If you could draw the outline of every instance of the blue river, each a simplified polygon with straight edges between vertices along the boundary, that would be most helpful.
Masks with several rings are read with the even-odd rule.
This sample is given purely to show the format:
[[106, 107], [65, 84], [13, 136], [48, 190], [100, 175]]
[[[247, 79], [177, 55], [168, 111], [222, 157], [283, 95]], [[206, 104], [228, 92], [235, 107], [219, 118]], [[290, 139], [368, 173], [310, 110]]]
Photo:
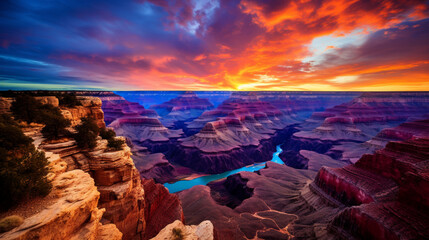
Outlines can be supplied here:
[[[265, 167], [265, 162], [260, 162], [262, 163], [257, 163], [237, 169], [229, 171], [224, 172], [219, 174], [209, 175], [200, 177], [190, 180], [181, 180], [171, 184], [169, 183], [165, 183], [164, 186], [168, 189], [170, 193], [173, 193], [192, 188], [193, 186], [200, 185], [205, 185], [209, 182], [225, 178], [236, 173], [245, 171], [250, 172], [254, 172], [261, 169]], [[280, 164], [285, 164], [279, 157], [279, 155], [282, 151], [279, 144], [278, 145], [271, 161]]]

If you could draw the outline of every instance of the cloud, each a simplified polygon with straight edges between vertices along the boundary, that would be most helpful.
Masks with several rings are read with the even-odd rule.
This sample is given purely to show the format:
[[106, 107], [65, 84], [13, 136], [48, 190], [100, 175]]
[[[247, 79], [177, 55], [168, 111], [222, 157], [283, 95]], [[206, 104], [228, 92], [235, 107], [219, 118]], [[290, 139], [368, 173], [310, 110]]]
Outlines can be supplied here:
[[298, 1], [270, 0], [265, 1], [247, 0], [177, 0], [173, 1], [159, 0], [120, 1], [114, 0], [47, 2], [17, 0], [13, 1], [3, 1], [0, 6], [0, 57], [0, 78], [7, 79], [9, 88], [14, 84], [44, 84], [55, 86], [89, 86], [99, 88], [113, 88], [117, 86], [132, 89], [223, 89], [258, 90], [270, 89], [299, 90], [341, 89], [346, 90], [377, 88], [384, 84], [387, 90], [403, 85], [414, 89], [405, 78], [412, 77], [419, 84], [427, 84], [429, 55], [428, 48], [428, 5], [423, 1], [348, 1], [320, 0]]

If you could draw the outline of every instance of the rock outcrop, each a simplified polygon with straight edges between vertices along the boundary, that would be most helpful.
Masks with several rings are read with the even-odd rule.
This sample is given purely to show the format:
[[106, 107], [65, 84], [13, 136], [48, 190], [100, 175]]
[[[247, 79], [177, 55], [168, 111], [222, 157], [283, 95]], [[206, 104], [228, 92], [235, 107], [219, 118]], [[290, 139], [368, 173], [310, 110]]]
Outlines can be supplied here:
[[143, 186], [145, 193], [145, 213], [144, 211], [146, 226], [146, 230], [143, 237], [144, 239], [148, 239], [156, 236], [166, 225], [170, 224], [174, 221], [184, 222], [184, 217], [182, 207], [178, 196], [174, 194], [170, 194], [166, 188], [162, 184], [157, 184], [152, 180], [143, 180]]
[[81, 104], [81, 106], [76, 106], [72, 108], [66, 107], [61, 106], [61, 111], [65, 118], [71, 120], [72, 126], [80, 124], [80, 119], [84, 117], [89, 117], [94, 119], [99, 127], [101, 128], [105, 127], [104, 114], [101, 108], [102, 103], [100, 99], [98, 98], [87, 96], [79, 96], [77, 97]]
[[[105, 209], [98, 206], [100, 194], [90, 175], [80, 170], [67, 171], [67, 163], [63, 161], [59, 155], [51, 152], [44, 152], [48, 158], [51, 171], [47, 177], [52, 181], [53, 188], [48, 196], [44, 208], [39, 212], [33, 214], [25, 219], [22, 225], [10, 231], [0, 235], [0, 239], [107, 239], [117, 240], [122, 239], [122, 234], [114, 224], [102, 224], [101, 221]], [[39, 131], [34, 131], [27, 134], [36, 138], [36, 143], [40, 137]]]
[[[92, 176], [100, 194], [100, 198], [98, 207], [107, 209], [102, 218], [109, 222], [115, 224], [122, 233], [124, 239], [132, 239], [143, 234], [145, 229], [144, 214], [144, 191], [141, 185], [140, 176], [138, 171], [135, 167], [131, 155], [130, 147], [125, 146], [121, 151], [111, 151], [107, 146], [107, 140], [98, 138], [96, 147], [90, 150], [86, 149], [80, 149], [74, 140], [68, 139], [63, 139], [57, 143], [42, 143], [39, 148], [58, 154], [67, 164], [67, 170], [80, 169], [88, 173]], [[101, 101], [97, 105], [101, 112]], [[69, 112], [74, 112], [74, 109], [68, 109]], [[80, 110], [84, 105], [76, 107]]]
[[334, 220], [330, 226], [333, 230], [347, 238], [351, 237], [373, 239], [381, 238], [394, 239], [422, 239], [429, 234], [428, 229], [422, 226], [427, 225], [429, 217], [429, 199], [426, 193], [429, 188], [429, 139], [417, 137], [406, 141], [389, 142], [384, 149], [376, 151], [375, 154], [362, 156], [354, 165], [336, 169], [324, 167], [319, 172], [316, 178], [314, 187], [321, 190], [328, 195], [345, 206], [352, 206], [342, 211]]
[[201, 222], [198, 226], [194, 225], [189, 226], [185, 225], [180, 221], [177, 220], [172, 223], [168, 225], [163, 229], [159, 233], [156, 237], [152, 238], [154, 240], [174, 240], [178, 238], [178, 235], [182, 236], [184, 240], [214, 240], [214, 233], [213, 224], [209, 221], [205, 221]]

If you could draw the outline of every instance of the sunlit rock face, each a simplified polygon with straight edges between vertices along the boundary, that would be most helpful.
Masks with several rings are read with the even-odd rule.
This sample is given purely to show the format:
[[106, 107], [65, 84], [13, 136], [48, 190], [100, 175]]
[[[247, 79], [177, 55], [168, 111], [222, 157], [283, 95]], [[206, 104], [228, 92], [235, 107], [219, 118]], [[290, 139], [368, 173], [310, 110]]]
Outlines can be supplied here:
[[100, 195], [90, 175], [80, 170], [74, 170], [66, 172], [57, 172], [52, 182], [53, 190], [47, 198], [52, 199], [47, 207], [39, 212], [25, 219], [22, 225], [10, 231], [0, 235], [0, 239], [104, 239], [122, 239], [122, 234], [113, 224], [101, 225], [101, 219], [105, 210], [97, 207]]
[[[98, 202], [98, 207], [107, 209], [102, 217], [109, 222], [115, 224], [123, 235], [123, 239], [132, 239], [143, 234], [145, 225], [144, 220], [144, 192], [141, 184], [139, 172], [135, 167], [131, 155], [131, 151], [129, 147], [125, 146], [123, 150], [115, 151], [111, 151], [107, 145], [107, 141], [99, 137], [95, 148], [90, 150], [86, 149], [80, 149], [74, 140], [70, 139], [66, 139], [53, 143], [42, 143], [39, 148], [58, 154], [67, 164], [67, 171], [71, 171], [75, 169], [81, 169], [91, 175], [100, 194], [100, 198]], [[87, 117], [102, 116], [98, 120], [104, 127], [103, 114], [101, 107], [101, 99], [86, 96], [77, 98], [82, 101], [82, 106], [62, 109], [63, 114], [68, 117], [77, 121], [82, 117]], [[94, 113], [102, 113], [98, 116]]]
[[[49, 163], [50, 172], [47, 177], [52, 183], [52, 191], [45, 198], [45, 205], [43, 209], [24, 219], [23, 224], [16, 228], [6, 233], [0, 234], [0, 239], [107, 239], [117, 240], [122, 239], [122, 234], [114, 224], [101, 224], [105, 209], [99, 206], [100, 193], [95, 185], [94, 180], [89, 174], [79, 169], [73, 170], [68, 170], [68, 164], [60, 155], [50, 151], [44, 150]], [[43, 139], [39, 128], [25, 129], [27, 135], [33, 138], [37, 148]]]
[[353, 207], [347, 208], [335, 217], [331, 225], [333, 230], [347, 237], [359, 237], [371, 239], [383, 238], [396, 239], [419, 239], [428, 235], [428, 229], [422, 226], [427, 225], [429, 201], [426, 193], [429, 188], [429, 137], [415, 137], [406, 141], [397, 141], [389, 142], [384, 149], [379, 150], [370, 155], [364, 155], [354, 165], [336, 169], [323, 167], [319, 172], [315, 181], [315, 187], [321, 190], [342, 204]]
[[77, 98], [80, 102], [82, 106], [76, 106], [72, 108], [65, 107], [61, 107], [61, 111], [65, 118], [70, 119], [73, 127], [81, 123], [81, 118], [85, 117], [89, 117], [95, 120], [99, 128], [105, 127], [104, 114], [101, 108], [102, 104], [101, 100], [99, 98], [88, 96], [78, 96]]
[[168, 225], [163, 229], [152, 239], [155, 240], [174, 239], [178, 237], [173, 232], [180, 230], [183, 236], [186, 236], [186, 239], [193, 240], [211, 240], [215, 239], [214, 234], [213, 224], [209, 221], [204, 221], [197, 225], [185, 225], [180, 221], [176, 220], [176, 221]]
[[198, 117], [205, 111], [214, 108], [213, 104], [209, 102], [209, 99], [199, 98], [194, 92], [185, 92], [177, 97], [170, 100], [166, 102], [156, 105], [151, 106], [150, 108], [155, 110], [162, 118], [162, 123], [168, 127], [172, 127], [179, 122], [181, 122], [194, 119]]

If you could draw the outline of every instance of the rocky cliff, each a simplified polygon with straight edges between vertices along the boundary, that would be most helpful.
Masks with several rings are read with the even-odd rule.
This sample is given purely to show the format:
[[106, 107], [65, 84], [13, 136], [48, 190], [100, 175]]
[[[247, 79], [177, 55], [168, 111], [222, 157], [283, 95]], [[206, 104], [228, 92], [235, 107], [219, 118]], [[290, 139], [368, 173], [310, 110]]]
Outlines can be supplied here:
[[[99, 206], [100, 193], [95, 185], [93, 178], [87, 173], [81, 170], [75, 170], [67, 171], [67, 164], [59, 155], [49, 151], [45, 151], [45, 154], [48, 158], [51, 171], [47, 177], [52, 181], [53, 188], [50, 194], [46, 197], [39, 201], [37, 205], [29, 206], [25, 203], [17, 207], [26, 211], [27, 215], [22, 225], [10, 231], [0, 235], [0, 239], [107, 239], [122, 239], [123, 235], [114, 224], [102, 223], [102, 218], [106, 209]], [[32, 136], [35, 140], [36, 146], [44, 139], [41, 139], [40, 128], [36, 129], [28, 129], [26, 134]]]
[[[37, 148], [44, 151], [50, 162], [51, 171], [47, 177], [53, 181], [53, 190], [47, 197], [39, 200], [30, 208], [24, 204], [19, 206], [28, 214], [21, 226], [1, 235], [1, 239], [135, 239], [148, 239], [155, 236], [165, 227], [176, 220], [184, 221], [183, 213], [180, 201], [176, 195], [170, 194], [165, 187], [150, 180], [142, 181], [139, 173], [131, 157], [132, 153], [129, 147], [125, 145], [122, 150], [114, 151], [107, 146], [107, 141], [98, 137], [96, 145], [93, 149], [80, 149], [72, 138], [65, 138], [47, 141], [43, 137], [41, 133], [42, 125], [32, 124], [25, 131], [27, 135], [32, 137]], [[36, 97], [43, 103], [48, 103], [59, 107], [64, 116], [72, 121], [72, 126], [79, 124], [82, 117], [90, 117], [95, 119], [99, 127], [105, 126], [101, 100], [86, 93], [76, 97], [82, 104], [74, 107], [59, 106], [57, 97]], [[188, 226], [176, 222], [173, 228], [182, 228], [187, 237], [201, 236], [205, 239], [213, 239], [213, 230], [210, 223], [205, 222], [200, 227]], [[132, 114], [144, 110], [139, 105], [124, 103]], [[112, 101], [124, 102], [108, 92], [100, 94]], [[1, 98], [5, 112], [9, 111], [11, 99]], [[121, 113], [128, 113], [127, 108]]]
[[331, 225], [331, 229], [347, 238], [353, 237], [357, 238], [376, 239], [382, 238], [391, 239], [422, 239], [428, 236], [428, 228], [422, 227], [428, 224], [429, 214], [429, 200], [426, 193], [429, 188], [429, 160], [429, 139], [416, 137], [406, 141], [389, 142], [384, 149], [376, 151], [374, 154], [362, 156], [354, 165], [336, 169], [324, 167], [319, 172], [314, 183], [316, 189], [320, 189], [325, 193], [340, 203], [350, 207], [343, 210], [340, 214], [336, 216]]

